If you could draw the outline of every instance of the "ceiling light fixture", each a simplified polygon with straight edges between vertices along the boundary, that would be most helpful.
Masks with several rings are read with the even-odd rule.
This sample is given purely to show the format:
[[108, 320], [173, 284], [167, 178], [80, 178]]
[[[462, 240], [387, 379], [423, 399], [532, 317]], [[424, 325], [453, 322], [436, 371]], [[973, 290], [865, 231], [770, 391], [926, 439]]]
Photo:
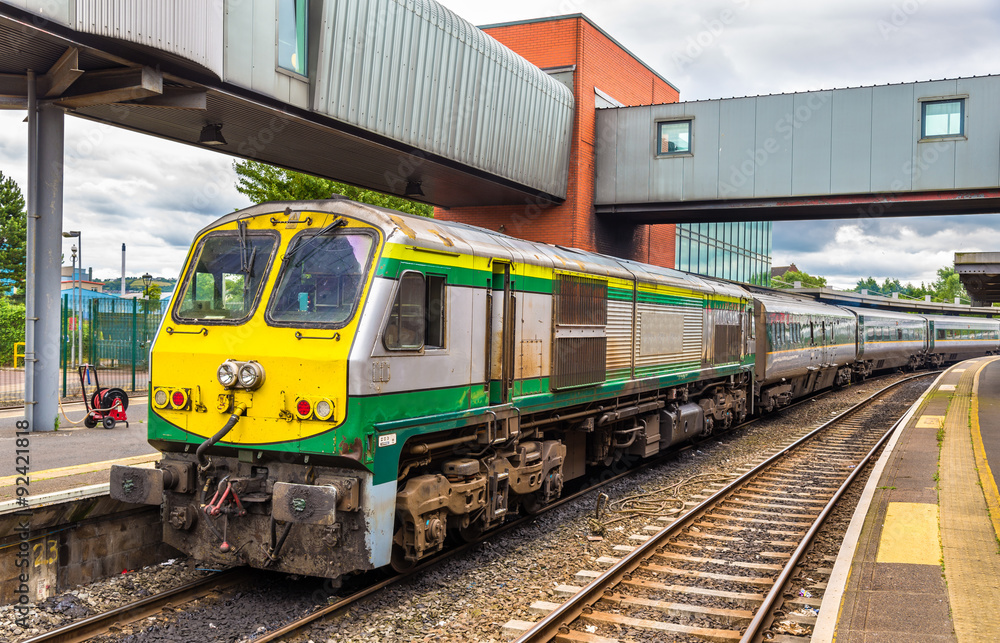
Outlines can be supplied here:
[[207, 124], [201, 130], [198, 143], [215, 146], [220, 145], [226, 145], [227, 143], [221, 132], [222, 124]]

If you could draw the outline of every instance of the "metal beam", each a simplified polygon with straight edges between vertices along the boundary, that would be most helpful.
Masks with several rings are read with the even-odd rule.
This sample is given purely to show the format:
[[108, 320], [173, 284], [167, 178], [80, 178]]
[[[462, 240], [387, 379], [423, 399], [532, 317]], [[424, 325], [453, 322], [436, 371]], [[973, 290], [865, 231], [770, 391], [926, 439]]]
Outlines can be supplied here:
[[61, 95], [85, 72], [79, 68], [79, 49], [71, 46], [48, 71], [39, 81], [41, 93], [48, 98]]
[[116, 69], [85, 72], [73, 85], [69, 94], [63, 96], [56, 101], [57, 105], [68, 108], [76, 108], [141, 99], [163, 93], [163, 74], [149, 67], [134, 68]]
[[25, 74], [0, 74], [0, 109], [13, 109], [22, 110], [28, 108], [27, 91], [28, 82]]
[[207, 91], [202, 89], [169, 86], [163, 88], [163, 93], [127, 103], [127, 104], [175, 109], [207, 110]]
[[28, 142], [27, 157], [28, 161], [26, 241], [25, 290], [25, 340], [24, 369], [25, 377], [24, 392], [25, 400], [24, 413], [28, 431], [33, 430], [35, 399], [34, 388], [36, 349], [35, 334], [37, 317], [35, 302], [36, 279], [35, 260], [36, 254], [38, 193], [37, 184], [37, 126], [38, 117], [36, 95], [36, 79], [33, 70], [27, 70]]
[[909, 216], [934, 216], [956, 214], [994, 213], [1000, 211], [1000, 188], [971, 190], [945, 190], [922, 192], [863, 194], [754, 199], [724, 199], [709, 201], [693, 201], [597, 204], [595, 208], [596, 215], [619, 221], [645, 224], [744, 221], [778, 221], [873, 218]]
[[34, 345], [33, 396], [30, 425], [32, 431], [51, 431], [55, 429], [58, 415], [60, 362], [61, 263], [62, 243], [64, 136], [64, 110], [49, 103], [38, 108], [37, 147], [35, 158], [36, 221], [34, 239], [34, 278], [29, 277], [34, 299]]

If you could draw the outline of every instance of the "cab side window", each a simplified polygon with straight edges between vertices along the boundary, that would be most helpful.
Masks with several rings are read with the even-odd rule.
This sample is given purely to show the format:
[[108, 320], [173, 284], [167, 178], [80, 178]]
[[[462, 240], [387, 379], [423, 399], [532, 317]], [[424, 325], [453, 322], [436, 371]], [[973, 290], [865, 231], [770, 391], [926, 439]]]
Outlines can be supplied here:
[[407, 271], [400, 279], [399, 284], [386, 327], [383, 334], [383, 345], [390, 350], [418, 350], [422, 348], [444, 348], [445, 329], [446, 299], [445, 277]]

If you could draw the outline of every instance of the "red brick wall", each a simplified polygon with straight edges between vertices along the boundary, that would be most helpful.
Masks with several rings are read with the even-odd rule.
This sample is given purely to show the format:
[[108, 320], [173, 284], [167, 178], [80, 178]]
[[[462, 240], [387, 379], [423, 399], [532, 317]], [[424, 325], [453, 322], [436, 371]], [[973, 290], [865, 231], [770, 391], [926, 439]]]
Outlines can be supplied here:
[[673, 225], [621, 225], [600, 221], [594, 214], [596, 115], [594, 87], [598, 88], [626, 106], [674, 102], [680, 98], [675, 90], [581, 17], [572, 17], [560, 20], [497, 27], [486, 30], [490, 35], [541, 68], [575, 65], [574, 86], [575, 109], [569, 169], [568, 193], [565, 203], [553, 206], [539, 205], [529, 200], [518, 206], [435, 209], [435, 217], [446, 220], [456, 220], [504, 232], [520, 238], [580, 248], [668, 267], [675, 267]]

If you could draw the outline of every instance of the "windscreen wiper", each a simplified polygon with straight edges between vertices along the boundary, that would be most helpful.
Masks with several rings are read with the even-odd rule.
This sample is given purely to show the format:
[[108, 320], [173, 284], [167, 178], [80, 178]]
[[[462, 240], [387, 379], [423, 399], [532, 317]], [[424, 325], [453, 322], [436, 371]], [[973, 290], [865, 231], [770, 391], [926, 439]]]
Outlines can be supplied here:
[[253, 276], [253, 269], [257, 252], [257, 247], [250, 248], [248, 244], [247, 233], [247, 223], [244, 219], [238, 222], [238, 235], [240, 246], [241, 271], [245, 276], [243, 287], [244, 299], [250, 291], [250, 286]]
[[318, 246], [305, 256], [301, 255], [303, 251], [317, 244], [319, 239], [333, 230], [348, 225], [348, 220], [342, 217], [337, 217], [335, 220], [326, 226], [297, 246], [288, 249], [283, 259], [285, 262], [293, 253], [300, 254], [299, 260], [295, 263], [295, 267], [299, 267], [319, 249]]

